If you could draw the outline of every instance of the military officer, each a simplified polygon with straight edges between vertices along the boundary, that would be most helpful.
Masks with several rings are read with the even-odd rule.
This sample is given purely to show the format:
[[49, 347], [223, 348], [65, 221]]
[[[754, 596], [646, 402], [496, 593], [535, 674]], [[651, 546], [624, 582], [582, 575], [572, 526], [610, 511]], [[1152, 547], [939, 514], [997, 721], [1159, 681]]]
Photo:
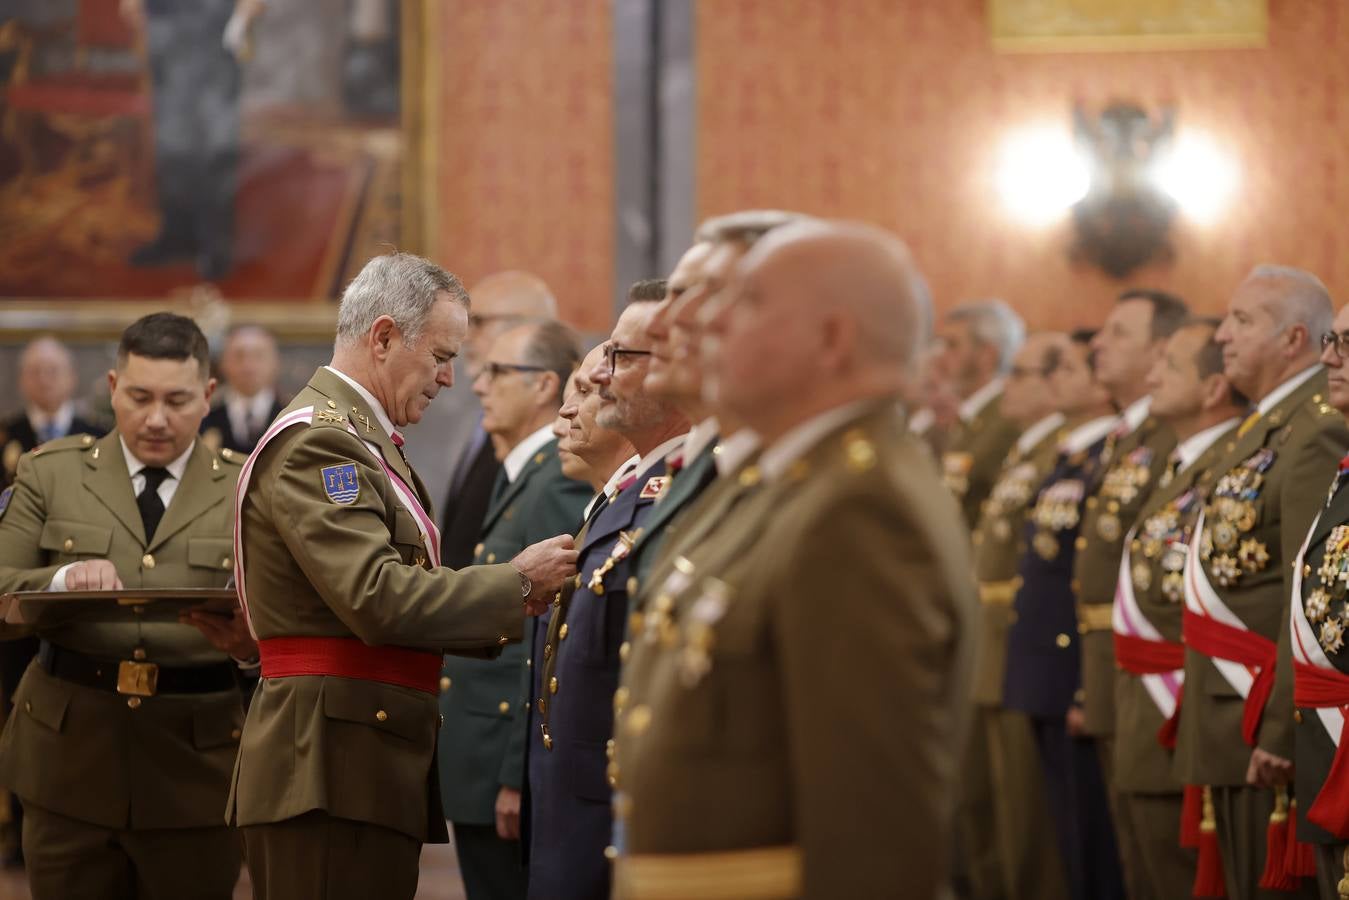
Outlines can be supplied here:
[[[468, 898], [525, 898], [525, 873], [519, 840], [519, 816], [526, 733], [526, 644], [510, 644], [493, 661], [446, 656], [440, 684], [442, 721], [438, 751], [443, 808], [453, 827], [457, 858]], [[591, 491], [587, 484], [563, 476], [551, 425], [564, 386], [581, 356], [575, 334], [561, 323], [546, 320], [513, 327], [492, 342], [473, 385], [484, 411], [483, 425], [494, 446], [505, 451], [473, 563], [488, 565], [511, 558], [531, 544], [577, 529]]]
[[[1078, 603], [1078, 627], [1082, 660], [1082, 691], [1070, 709], [1067, 721], [1070, 733], [1096, 740], [1112, 813], [1117, 805], [1111, 774], [1115, 664], [1110, 619], [1125, 532], [1133, 525], [1136, 513], [1161, 474], [1176, 440], [1173, 431], [1148, 413], [1151, 400], [1145, 387], [1148, 372], [1164, 351], [1167, 339], [1188, 316], [1188, 309], [1181, 299], [1157, 290], [1129, 290], [1120, 295], [1092, 344], [1097, 380], [1109, 391], [1112, 403], [1122, 416], [1107, 440], [1097, 477], [1090, 484], [1074, 562], [1072, 587]], [[1120, 847], [1127, 880], [1140, 866], [1128, 864], [1133, 847], [1131, 836], [1120, 834]], [[1129, 882], [1130, 897], [1146, 896], [1144, 889]]]
[[961, 399], [954, 428], [948, 437], [942, 460], [946, 482], [961, 503], [968, 527], [975, 527], [981, 508], [1020, 429], [1002, 413], [1000, 408], [1005, 376], [1024, 338], [1025, 328], [1021, 318], [1001, 300], [964, 303], [947, 314], [943, 331], [944, 356], [941, 367]]
[[[619, 787], [615, 897], [674, 896], [803, 897], [944, 896], [951, 831], [951, 800], [958, 765], [948, 749], [964, 739], [961, 706], [972, 662], [974, 601], [959, 513], [924, 448], [908, 432], [896, 402], [922, 338], [928, 303], [925, 288], [898, 240], [867, 226], [803, 220], [774, 230], [745, 257], [727, 301], [715, 301], [707, 324], [716, 342], [707, 367], [717, 405], [763, 436], [764, 452], [737, 477], [743, 497], [683, 559], [631, 629], [632, 652], [615, 699], [615, 761], [609, 773]], [[900, 829], [880, 828], [886, 816]]]
[[[1349, 567], [1349, 465], [1343, 458], [1331, 483], [1324, 507], [1311, 527], [1293, 576], [1294, 589], [1289, 626], [1291, 657], [1278, 663], [1294, 667], [1295, 738], [1296, 838], [1315, 845], [1318, 891], [1322, 900], [1341, 900], [1349, 895], [1349, 881], [1345, 881], [1345, 853], [1349, 840], [1349, 797], [1342, 768], [1344, 710], [1349, 701], [1349, 656], [1344, 651], [1344, 638], [1349, 619], [1345, 606], [1345, 572]], [[1349, 382], [1345, 362], [1349, 354], [1349, 307], [1337, 314], [1332, 330], [1321, 336], [1322, 360], [1328, 375], [1327, 403], [1343, 415], [1349, 415]]]
[[1210, 468], [1212, 485], [1187, 555], [1183, 636], [1186, 647], [1184, 687], [1174, 769], [1183, 784], [1211, 787], [1213, 822], [1228, 896], [1237, 900], [1266, 895], [1258, 885], [1266, 868], [1268, 822], [1276, 803], [1275, 790], [1291, 780], [1293, 726], [1291, 684], [1275, 681], [1276, 640], [1286, 640], [1293, 562], [1314, 516], [1324, 504], [1327, 483], [1349, 443], [1349, 428], [1326, 402], [1326, 375], [1318, 363], [1318, 335], [1330, 329], [1333, 306], [1324, 286], [1311, 273], [1287, 267], [1259, 266], [1236, 288], [1217, 333], [1228, 381], [1256, 404]]
[[698, 228], [699, 242], [687, 251], [670, 276], [665, 295], [651, 317], [647, 330], [653, 346], [646, 390], [675, 404], [693, 425], [680, 454], [671, 463], [674, 473], [671, 487], [644, 525], [641, 538], [632, 549], [630, 568], [636, 581], [629, 593], [636, 594], [655, 561], [666, 538], [677, 526], [676, 517], [709, 486], [716, 476], [715, 460], [723, 427], [728, 434], [737, 429], [735, 422], [722, 423], [711, 414], [702, 390], [701, 331], [698, 316], [710, 297], [723, 289], [735, 265], [762, 235], [797, 217], [785, 212], [750, 210], [708, 220]]
[[1054, 360], [1048, 379], [1050, 392], [1072, 428], [1061, 442], [1053, 470], [1039, 489], [1023, 528], [1024, 545], [1018, 567], [1018, 585], [1013, 603], [1013, 620], [1008, 632], [1003, 706], [1029, 717], [1045, 785], [1047, 801], [1067, 874], [1070, 895], [1073, 899], [1123, 897], [1120, 869], [1095, 745], [1067, 733], [1066, 720], [1080, 677], [1076, 611], [1070, 580], [1087, 487], [1096, 475], [1107, 437], [1117, 423], [1105, 389], [1093, 376], [1089, 345], [1092, 332], [1075, 332], [1069, 345]]
[[1211, 487], [1209, 465], [1222, 451], [1226, 435], [1236, 427], [1247, 403], [1223, 376], [1221, 347], [1213, 340], [1218, 320], [1194, 320], [1175, 332], [1147, 376], [1146, 387], [1152, 399], [1150, 414], [1173, 431], [1179, 443], [1166, 457], [1165, 467], [1139, 511], [1116, 570], [1118, 580], [1113, 627], [1117, 670], [1113, 753], [1117, 820], [1121, 841], [1133, 844], [1122, 856], [1133, 897], [1164, 899], [1189, 895], [1195, 879], [1195, 850], [1181, 846], [1182, 786], [1171, 771], [1185, 648], [1180, 644], [1184, 586], [1182, 568], [1204, 493]]
[[424, 486], [404, 460], [398, 427], [417, 423], [442, 386], [453, 385], [452, 363], [467, 332], [469, 298], [456, 278], [423, 258], [397, 252], [371, 260], [346, 289], [340, 304], [333, 361], [320, 369], [265, 435], [241, 474], [236, 516], [236, 563], [241, 599], [259, 644], [263, 679], [248, 711], [226, 817], [243, 830], [246, 863], [258, 898], [413, 897], [421, 843], [448, 839], [436, 780], [437, 696], [443, 651], [484, 654], [519, 639], [526, 609], [540, 610], [574, 568], [575, 553], [566, 534], [528, 547], [510, 561], [455, 570], [439, 567], [439, 539]]
[[256, 326], [242, 326], [230, 331], [219, 361], [220, 374], [224, 380], [224, 401], [207, 415], [202, 424], [203, 439], [210, 446], [218, 448], [224, 446], [247, 457], [263, 433], [283, 408], [276, 391], [280, 367], [280, 356], [275, 337], [266, 329]]
[[1006, 638], [1016, 589], [1021, 532], [1030, 501], [1056, 461], [1064, 416], [1055, 409], [1047, 381], [1050, 359], [1068, 350], [1066, 334], [1048, 332], [1031, 335], [1014, 358], [1002, 397], [1001, 412], [1024, 429], [1013, 446], [984, 505], [973, 538], [980, 603], [980, 653], [976, 659], [972, 695], [976, 711], [969, 744], [982, 750], [978, 754], [967, 752], [962, 785], [965, 797], [982, 797], [982, 803], [966, 801], [965, 814], [980, 810], [992, 820], [974, 827], [973, 815], [960, 820], [962, 845], [970, 862], [980, 858], [981, 841], [991, 832], [995, 864], [984, 873], [970, 872], [972, 896], [1053, 900], [1067, 895], [1056, 843], [1042, 839], [1050, 830], [1038, 760], [1028, 722], [1022, 714], [1002, 709]]
[[568, 478], [587, 482], [596, 492], [583, 510], [583, 519], [588, 519], [598, 503], [612, 493], [618, 483], [641, 459], [627, 439], [617, 432], [598, 426], [595, 420], [600, 399], [588, 374], [602, 362], [605, 350], [602, 343], [588, 352], [571, 376], [570, 385], [553, 427], [557, 439], [562, 471]]
[[578, 578], [555, 602], [545, 630], [541, 621], [533, 653], [533, 704], [527, 757], [529, 792], [529, 896], [554, 900], [608, 896], [610, 872], [605, 852], [611, 836], [610, 786], [605, 777], [606, 745], [612, 730], [611, 698], [618, 682], [619, 654], [628, 615], [629, 552], [654, 504], [668, 487], [667, 458], [681, 447], [689, 423], [673, 404], [652, 397], [644, 387], [651, 354], [646, 328], [657, 302], [637, 299], [625, 308], [604, 346], [602, 361], [589, 372], [597, 396], [596, 425], [624, 435], [641, 457], [617, 485], [615, 494], [605, 494], [586, 512], [587, 520], [578, 542]]
[[[96, 621], [77, 620], [40, 630], [41, 647], [13, 696], [16, 708], [0, 738], [0, 781], [24, 801], [23, 845], [34, 898], [230, 897], [240, 868], [237, 837], [219, 821], [243, 718], [238, 670], [225, 651], [246, 660], [256, 653], [241, 623], [198, 630], [180, 623], [176, 613], [116, 605]], [[195, 439], [213, 389], [206, 340], [192, 320], [161, 312], [141, 319], [124, 331], [109, 382], [117, 428], [101, 439], [78, 434], [48, 442], [20, 459], [17, 482], [0, 494], [0, 591], [224, 587], [232, 573], [232, 497], [241, 459], [228, 451], [217, 454]], [[5, 638], [24, 633], [5, 625]]]

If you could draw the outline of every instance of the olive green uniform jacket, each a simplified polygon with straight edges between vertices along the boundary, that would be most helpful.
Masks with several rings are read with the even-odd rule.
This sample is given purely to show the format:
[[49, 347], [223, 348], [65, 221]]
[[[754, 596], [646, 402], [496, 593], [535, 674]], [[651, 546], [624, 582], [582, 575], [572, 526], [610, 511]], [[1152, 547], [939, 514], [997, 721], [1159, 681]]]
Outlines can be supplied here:
[[[440, 707], [443, 718], [438, 751], [445, 818], [461, 824], [494, 824], [495, 802], [500, 786], [521, 790], [524, 777], [524, 749], [528, 723], [527, 704], [526, 644], [511, 643], [493, 661], [446, 656], [442, 673]], [[475, 566], [510, 560], [527, 546], [560, 534], [574, 534], [580, 525], [583, 510], [593, 492], [589, 485], [563, 476], [555, 439], [543, 446], [490, 506], [483, 524], [482, 539], [475, 549]]]
[[1135, 430], [1115, 440], [1107, 439], [1102, 475], [1087, 497], [1074, 560], [1072, 587], [1077, 598], [1081, 654], [1082, 706], [1087, 734], [1099, 738], [1114, 734], [1115, 661], [1111, 617], [1125, 535], [1134, 524], [1139, 511], [1163, 473], [1176, 442], [1172, 429], [1149, 415]]
[[1002, 416], [1000, 408], [1002, 397], [1000, 393], [989, 401], [968, 421], [958, 420], [952, 429], [941, 457], [944, 479], [960, 504], [966, 526], [971, 529], [977, 524], [982, 507], [1001, 471], [1005, 460], [1021, 430], [1016, 423]]
[[[283, 636], [356, 638], [369, 645], [483, 654], [520, 638], [524, 622], [519, 575], [509, 564], [433, 570], [414, 515], [402, 506], [374, 451], [416, 492], [424, 509], [431, 512], [428, 494], [362, 396], [333, 372], [321, 367], [287, 411], [313, 407], [312, 424], [291, 426], [272, 439], [256, 456], [239, 517], [249, 616], [259, 641]], [[242, 826], [279, 822], [313, 811], [394, 829], [420, 841], [448, 839], [436, 782], [435, 748], [440, 714], [435, 694], [375, 681], [320, 675], [267, 678], [264, 644], [264, 677], [249, 708], [226, 816], [229, 822]], [[354, 464], [359, 493], [348, 503], [338, 503], [326, 495], [323, 468]], [[359, 429], [360, 439], [347, 430], [348, 422]]]
[[[1276, 404], [1242, 434], [1240, 428], [1223, 445], [1224, 451], [1211, 467], [1212, 489], [1207, 500], [1203, 533], [1198, 536], [1203, 572], [1224, 603], [1253, 631], [1281, 645], [1279, 659], [1290, 659], [1288, 626], [1292, 576], [1291, 566], [1314, 518], [1325, 502], [1328, 484], [1349, 444], [1349, 430], [1340, 414], [1325, 403], [1326, 375], [1319, 371]], [[1183, 784], [1244, 787], [1252, 748], [1242, 739], [1243, 700], [1209, 658], [1187, 647], [1183, 698], [1174, 769]], [[1288, 760], [1293, 757], [1292, 667], [1286, 663], [1276, 667], [1276, 679], [1257, 734], [1258, 747]], [[1269, 460], [1251, 499], [1223, 504], [1224, 478], [1250, 481], [1244, 470]]]
[[[0, 738], [0, 781], [26, 801], [71, 818], [112, 829], [218, 827], [243, 716], [240, 691], [130, 697], [57, 679], [35, 664], [30, 666], [14, 695], [15, 711]], [[119, 435], [115, 431], [99, 439], [77, 435], [50, 442], [21, 458], [13, 491], [0, 521], [0, 591], [45, 590], [60, 566], [84, 559], [107, 559], [113, 563], [124, 586], [132, 588], [221, 588], [233, 573], [232, 500], [241, 458], [231, 453], [215, 454], [198, 441], [152, 540], [146, 541]], [[146, 662], [175, 666], [211, 665], [230, 661], [193, 627], [178, 623], [176, 610], [137, 612], [138, 607], [114, 606], [99, 621], [76, 621], [41, 631], [41, 637], [60, 647], [109, 661], [130, 660], [141, 650]], [[20, 637], [25, 631], [5, 625], [4, 637]]]
[[762, 480], [753, 465], [736, 477], [741, 490], [712, 496], [729, 509], [702, 541], [676, 558], [675, 579], [649, 585], [657, 594], [633, 620], [630, 657], [615, 701], [614, 754], [615, 809], [624, 846], [615, 870], [615, 896], [631, 895], [643, 856], [705, 853], [780, 848], [773, 876], [800, 881], [783, 895], [816, 898], [879, 896], [937, 897], [944, 891], [960, 744], [964, 737], [976, 604], [968, 547], [955, 505], [940, 485], [926, 452], [889, 400], [836, 427], [776, 480]]

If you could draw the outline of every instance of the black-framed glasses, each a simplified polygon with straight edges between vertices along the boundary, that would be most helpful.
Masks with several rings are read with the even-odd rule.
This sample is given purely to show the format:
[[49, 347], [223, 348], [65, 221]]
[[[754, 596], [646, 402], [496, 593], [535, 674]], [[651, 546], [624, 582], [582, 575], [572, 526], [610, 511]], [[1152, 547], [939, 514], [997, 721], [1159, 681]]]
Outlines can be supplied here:
[[1349, 354], [1349, 333], [1329, 331], [1322, 334], [1320, 340], [1320, 344], [1323, 354], [1329, 347], [1334, 346], [1336, 358], [1344, 361]]
[[609, 372], [612, 376], [616, 371], [616, 365], [618, 357], [622, 355], [633, 356], [648, 356], [652, 355], [652, 351], [646, 350], [639, 350], [617, 347], [611, 344], [605, 344], [603, 352], [604, 358], [607, 364]]
[[517, 364], [493, 362], [486, 362], [480, 371], [478, 375], [486, 375], [489, 381], [494, 380], [504, 374], [533, 372], [535, 373], [549, 371], [546, 367], [534, 365]]

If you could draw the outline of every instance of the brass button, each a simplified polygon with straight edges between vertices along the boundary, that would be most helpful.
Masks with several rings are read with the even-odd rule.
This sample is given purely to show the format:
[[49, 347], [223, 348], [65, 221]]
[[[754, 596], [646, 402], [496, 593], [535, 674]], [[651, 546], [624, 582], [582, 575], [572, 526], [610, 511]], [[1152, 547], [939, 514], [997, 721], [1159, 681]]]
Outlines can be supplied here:
[[605, 847], [604, 855], [606, 859], [612, 861], [617, 859], [618, 853], [617, 848], [611, 845]]
[[620, 770], [617, 762], [609, 762], [606, 767], [606, 775], [608, 783], [611, 787], [616, 787], [618, 783], [618, 779]]
[[441, 676], [439, 683], [439, 687], [441, 692], [449, 690], [452, 684], [451, 678], [447, 676]]
[[614, 709], [616, 715], [620, 714], [626, 705], [629, 695], [629, 689], [625, 686], [620, 686], [615, 692], [613, 697]]
[[240, 739], [242, 735], [242, 731], [239, 727], [231, 730], [231, 738], [236, 741]]
[[31, 713], [32, 711], [32, 705], [31, 701], [26, 701], [24, 705], [25, 711]]
[[606, 758], [611, 761], [615, 758], [616, 747], [614, 739], [609, 739], [606, 743]]
[[1311, 575], [1312, 570], [1309, 564], [1304, 564], [1303, 571], [1303, 577], [1305, 578]]
[[1077, 550], [1085, 549], [1087, 545], [1087, 539], [1083, 536], [1078, 536], [1075, 540], [1074, 545]]
[[146, 659], [146, 651], [140, 647], [133, 648], [133, 660], [141, 661]]
[[510, 641], [508, 637], [503, 635], [498, 638], [498, 643], [501, 647], [507, 645]]
[[559, 631], [559, 639], [564, 639], [567, 637], [569, 630], [568, 624], [564, 623], [561, 627]]
[[633, 708], [626, 718], [626, 727], [629, 734], [636, 736], [642, 734], [650, 724], [652, 716], [650, 708], [642, 703]]
[[558, 692], [558, 680], [556, 676], [550, 678], [549, 687], [550, 693], [555, 694]]
[[626, 589], [629, 594], [635, 594], [638, 592], [639, 582], [636, 576], [630, 576], [626, 584]]
[[73, 539], [74, 538], [67, 538], [63, 544], [63, 549], [67, 552], [72, 551], [75, 545]]
[[627, 661], [631, 650], [629, 641], [625, 641], [620, 645], [619, 650], [620, 659], [623, 663]]
[[386, 711], [381, 709], [376, 712], [375, 716], [376, 720], [380, 722], [384, 722], [388, 720], [388, 715]]
[[94, 442], [94, 438], [89, 435], [84, 435], [81, 440], [83, 445], [86, 446], [90, 445]]
[[1295, 723], [1302, 724], [1303, 718], [1301, 711], [1295, 709], [1293, 716]]
[[1117, 513], [1119, 510], [1119, 502], [1112, 500], [1108, 502], [1107, 507], [1108, 512], [1113, 513]]
[[142, 702], [141, 698], [136, 696], [128, 698], [127, 703], [128, 707], [132, 709], [136, 709], [140, 707]]
[[232, 569], [233, 565], [232, 558], [228, 557], [223, 557], [221, 563], [221, 568], [227, 570]]
[[480, 542], [474, 548], [473, 553], [475, 557], [481, 554], [484, 548], [484, 544]]
[[1071, 644], [1071, 639], [1067, 633], [1061, 633], [1056, 636], [1055, 641], [1056, 644], [1059, 648], [1064, 649], [1068, 648]]
[[496, 559], [496, 554], [493, 552], [487, 554], [486, 559], [486, 563], [491, 564], [495, 563]]
[[142, 559], [142, 566], [146, 569], [153, 569], [156, 564], [155, 560], [152, 554], [146, 553]]
[[510, 710], [510, 703], [504, 700], [499, 703], [498, 707], [500, 714], [507, 714]]
[[541, 714], [546, 713], [547, 706], [544, 698], [541, 697], [536, 700], [536, 705], [537, 711]]

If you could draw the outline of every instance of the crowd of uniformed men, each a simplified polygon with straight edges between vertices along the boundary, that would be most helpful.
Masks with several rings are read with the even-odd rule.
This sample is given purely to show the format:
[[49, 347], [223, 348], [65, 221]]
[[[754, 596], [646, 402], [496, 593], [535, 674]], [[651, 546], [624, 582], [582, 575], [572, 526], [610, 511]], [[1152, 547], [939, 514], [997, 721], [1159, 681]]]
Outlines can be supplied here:
[[[22, 805], [22, 854], [34, 898], [229, 898], [243, 861], [258, 898], [413, 897], [421, 844], [453, 837], [469, 898], [1015, 898], [1348, 897], [1349, 761], [1337, 752], [1349, 704], [1349, 490], [1340, 490], [1349, 464], [1349, 321], [1310, 272], [1260, 265], [1233, 291], [1223, 318], [1193, 317], [1181, 299], [1152, 289], [1121, 293], [1098, 330], [1031, 333], [1002, 301], [960, 304], [934, 326], [926, 286], [901, 241], [871, 226], [751, 210], [706, 221], [668, 278], [636, 283], [610, 335], [586, 355], [539, 278], [505, 271], [466, 288], [435, 263], [403, 253], [374, 258], [343, 293], [332, 358], [286, 406], [275, 399], [275, 343], [254, 329], [230, 335], [227, 400], [213, 413], [208, 341], [190, 319], [155, 313], [125, 330], [108, 383], [115, 427], [100, 438], [72, 420], [68, 353], [48, 339], [24, 355], [25, 414], [8, 429], [0, 510], [0, 591], [106, 590], [107, 604], [48, 605], [37, 626], [9, 617], [0, 680], [13, 705], [0, 738], [0, 782]], [[481, 413], [436, 519], [431, 495], [404, 455], [402, 428], [419, 422], [464, 353]], [[241, 602], [233, 613], [169, 603], [117, 603], [118, 591], [233, 586]]]

